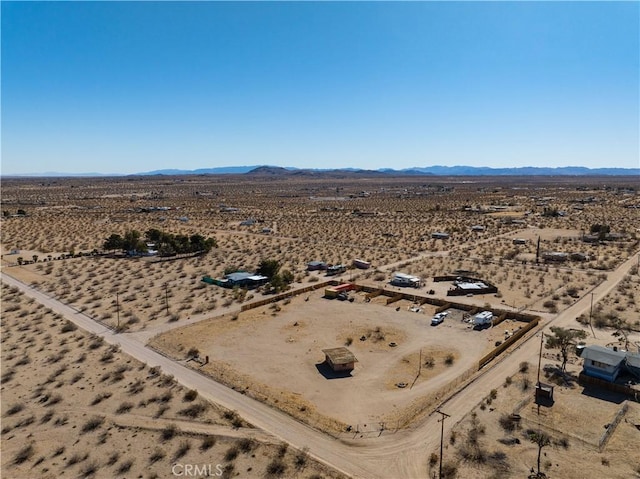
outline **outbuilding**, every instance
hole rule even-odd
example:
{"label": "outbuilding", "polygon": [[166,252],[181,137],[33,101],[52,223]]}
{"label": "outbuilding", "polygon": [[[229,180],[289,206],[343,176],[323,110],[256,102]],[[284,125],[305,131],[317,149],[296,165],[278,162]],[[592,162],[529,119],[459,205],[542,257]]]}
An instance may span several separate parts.
{"label": "outbuilding", "polygon": [[322,351],[325,355],[325,362],[330,366],[332,370],[337,372],[350,371],[354,369],[357,360],[351,351],[345,347],[336,347],[338,348],[323,349]]}

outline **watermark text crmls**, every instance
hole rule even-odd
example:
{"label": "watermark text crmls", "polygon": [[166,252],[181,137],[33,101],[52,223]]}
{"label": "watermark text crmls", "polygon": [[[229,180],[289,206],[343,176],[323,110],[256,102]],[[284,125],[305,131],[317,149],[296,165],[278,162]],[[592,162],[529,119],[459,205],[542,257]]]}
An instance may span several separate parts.
{"label": "watermark text crmls", "polygon": [[172,465],[171,471],[174,477],[218,477],[222,476],[224,470],[222,464],[188,464],[177,463]]}

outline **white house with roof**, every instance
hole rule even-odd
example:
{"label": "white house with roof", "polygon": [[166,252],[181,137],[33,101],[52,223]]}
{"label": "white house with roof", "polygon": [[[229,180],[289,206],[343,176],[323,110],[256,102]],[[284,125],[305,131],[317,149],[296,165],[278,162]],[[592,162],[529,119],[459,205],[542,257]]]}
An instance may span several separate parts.
{"label": "white house with roof", "polygon": [[621,371],[627,354],[625,352],[619,351],[596,345],[591,345],[584,348],[581,356],[584,360],[583,367],[583,371],[586,375],[612,382],[616,380]]}

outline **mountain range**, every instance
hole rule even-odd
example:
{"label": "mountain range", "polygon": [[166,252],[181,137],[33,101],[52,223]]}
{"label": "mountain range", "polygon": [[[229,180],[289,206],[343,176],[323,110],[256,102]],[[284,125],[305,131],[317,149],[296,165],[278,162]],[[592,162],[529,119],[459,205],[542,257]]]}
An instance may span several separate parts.
{"label": "mountain range", "polygon": [[443,166],[415,167],[397,170],[389,168],[385,168],[374,170],[367,170],[355,168],[327,169],[304,169],[263,165],[247,166],[224,167],[189,170],[170,169],[145,172],[139,175],[176,175],[199,174],[244,174],[255,175],[288,176],[346,175],[363,176],[411,176],[426,175],[449,176],[580,176],[589,175],[593,176],[604,175],[612,176],[617,175],[640,175],[640,168],[591,168],[575,166],[563,167],[523,167],[501,168],[463,166]]}
{"label": "mountain range", "polygon": [[521,167],[503,168],[477,167],[460,165],[456,166],[443,166],[437,165],[425,167],[415,167],[397,170],[389,168],[384,168],[372,170],[353,168],[327,169],[310,168],[306,169],[265,165],[254,165],[250,166],[232,166],[205,168],[191,170],[183,169],[163,169],[137,173],[132,175],[92,173],[73,173],[51,172],[33,174],[1,175],[6,176],[52,177],[92,177],[164,175],[168,176],[187,175],[209,175],[242,174],[257,176],[287,176],[298,177],[302,176],[319,177],[372,177],[397,176],[536,176],[640,176],[640,168],[590,168],[577,166],[559,167]]}

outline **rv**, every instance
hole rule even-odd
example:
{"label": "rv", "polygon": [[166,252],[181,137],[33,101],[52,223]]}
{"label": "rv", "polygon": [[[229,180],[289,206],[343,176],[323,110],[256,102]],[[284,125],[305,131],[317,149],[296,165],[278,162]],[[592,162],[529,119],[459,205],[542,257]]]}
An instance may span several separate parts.
{"label": "rv", "polygon": [[354,259],[353,261],[353,265],[357,268],[362,269],[366,269],[370,268],[371,264],[372,263],[359,259]]}
{"label": "rv", "polygon": [[473,325],[476,326],[492,325],[493,314],[491,311],[483,311],[483,312],[476,314],[474,318]]}
{"label": "rv", "polygon": [[346,272],[346,266],[341,264],[338,265],[328,266],[326,270],[326,275],[329,276],[340,274]]}
{"label": "rv", "polygon": [[420,278],[406,274],[402,273],[395,273],[392,278],[390,283],[395,286],[407,287],[413,287],[418,288],[421,286],[421,282]]}

